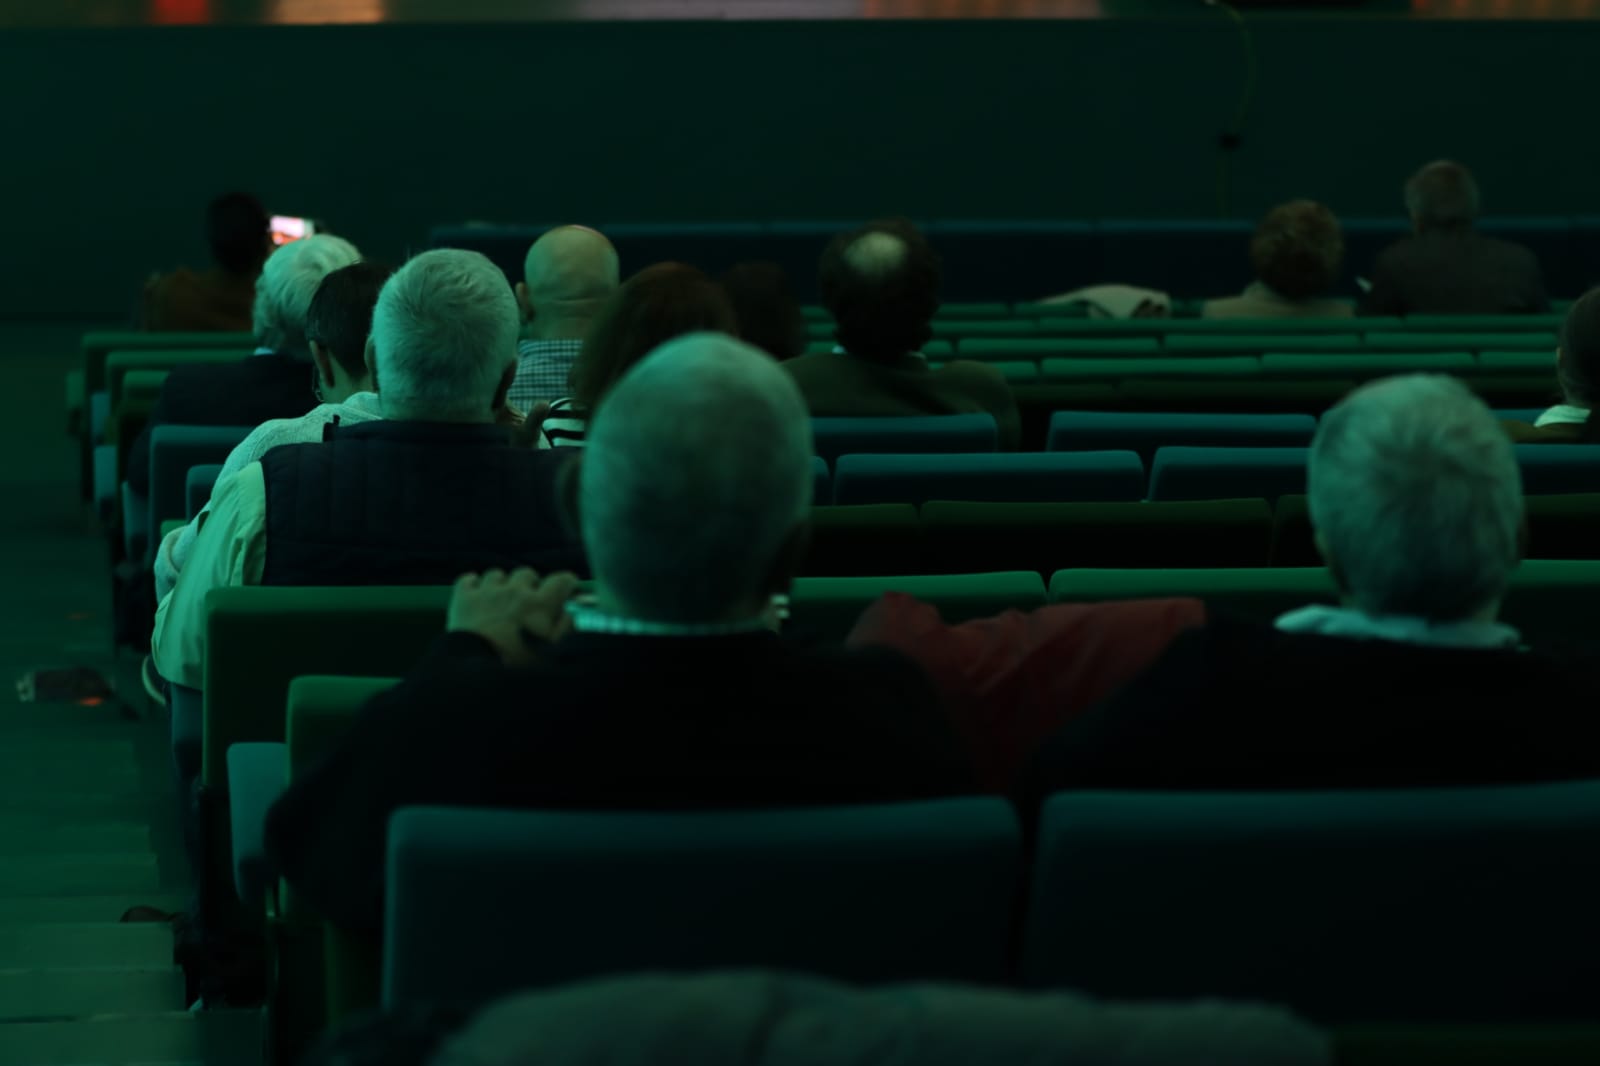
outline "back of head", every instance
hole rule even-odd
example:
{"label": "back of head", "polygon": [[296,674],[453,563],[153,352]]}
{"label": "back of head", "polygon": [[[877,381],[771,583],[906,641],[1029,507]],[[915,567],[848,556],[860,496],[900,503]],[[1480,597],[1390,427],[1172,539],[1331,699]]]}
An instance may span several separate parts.
{"label": "back of head", "polygon": [[579,509],[583,538],[598,584],[619,610],[635,618],[668,623],[712,623],[743,619],[788,575],[781,573],[784,550],[808,516],[811,497],[811,432],[806,406],[791,378],[765,354],[725,335],[701,333],[677,339],[651,354],[618,382],[589,428],[581,475]]}
{"label": "back of head", "polygon": [[1560,334],[1561,359],[1558,365],[1558,374],[1563,393],[1569,403],[1590,408],[1600,406],[1600,287],[1590,290],[1573,303],[1566,316]]}
{"label": "back of head", "polygon": [[259,200],[249,194],[234,192],[219,197],[208,204],[205,220],[205,235],[211,255],[216,264],[229,273],[245,277],[253,276],[261,267],[270,250],[269,229],[271,219]]}
{"label": "back of head", "polygon": [[318,344],[332,355],[353,379],[365,376],[365,350],[379,293],[393,271],[387,266],[363,261],[343,267],[328,274],[318,287],[308,310],[306,326],[307,340]]}
{"label": "back of head", "polygon": [[696,268],[679,263],[660,263],[646,268],[625,282],[602,308],[571,371],[570,384],[574,401],[592,412],[624,373],[657,347],[674,338],[693,332],[709,331],[736,334],[738,323],[725,291]]}
{"label": "back of head", "polygon": [[1415,228],[1420,232],[1470,228],[1480,213],[1480,195],[1477,183],[1470,171],[1460,163],[1444,160],[1426,164],[1409,179],[1405,188],[1406,206]]}
{"label": "back of head", "polygon": [[730,300],[738,320],[741,339],[781,361],[804,353],[807,343],[807,333],[802,310],[792,291],[787,274],[779,264],[770,262],[739,263],[723,275],[720,281]]}
{"label": "back of head", "polygon": [[836,237],[824,252],[818,269],[821,298],[836,319],[838,340],[848,353],[863,358],[888,361],[919,350],[932,336],[931,321],[940,304],[941,268],[939,259],[920,231],[908,220],[894,219],[871,222],[862,229]]}
{"label": "back of head", "polygon": [[301,358],[309,358],[306,323],[311,303],[323,279],[333,271],[359,261],[361,253],[345,239],[329,235],[317,235],[280,246],[268,257],[256,282],[256,295],[253,313],[253,327],[258,342],[265,347]]}
{"label": "back of head", "polygon": [[524,281],[528,298],[536,317],[589,317],[617,290],[619,283],[619,258],[610,241],[598,231],[584,226],[562,226],[547,231],[529,247],[524,264]]}
{"label": "back of head", "polygon": [[1250,257],[1256,277],[1279,295],[1292,300],[1306,299],[1326,293],[1337,282],[1343,259],[1343,239],[1338,221],[1327,207],[1315,201],[1297,200],[1274,207],[1261,221],[1251,242]]}
{"label": "back of head", "polygon": [[1335,572],[1358,608],[1375,615],[1410,615],[1441,622],[1464,620],[1497,606],[1519,559],[1523,503],[1520,471],[1509,439],[1485,404],[1460,382],[1447,376],[1418,374],[1390,378],[1358,389],[1322,418],[1311,449],[1308,480],[1311,516]]}
{"label": "back of head", "polygon": [[502,271],[480,253],[455,249],[437,249],[417,255],[398,270],[383,287],[374,312],[372,330],[377,382],[385,418],[437,422],[489,422],[503,391],[503,380],[516,363],[519,319],[515,298]]}

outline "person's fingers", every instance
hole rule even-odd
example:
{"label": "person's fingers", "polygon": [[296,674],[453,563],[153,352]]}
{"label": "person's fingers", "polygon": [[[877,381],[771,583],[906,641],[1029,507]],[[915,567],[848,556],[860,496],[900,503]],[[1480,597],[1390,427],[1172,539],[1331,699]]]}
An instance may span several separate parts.
{"label": "person's fingers", "polygon": [[579,587],[579,579],[571,572],[561,572],[548,576],[538,588],[540,603],[556,606],[564,604],[572,597]]}
{"label": "person's fingers", "polygon": [[453,586],[455,591],[461,592],[474,590],[480,586],[482,580],[481,575],[474,573],[465,573],[458,577]]}
{"label": "person's fingers", "polygon": [[503,570],[497,568],[486,571],[482,574],[482,585],[490,587],[496,587],[506,584],[507,576]]}
{"label": "person's fingers", "polygon": [[520,567],[509,574],[509,583],[514,586],[521,587],[537,587],[540,581],[540,577],[537,571],[530,567]]}

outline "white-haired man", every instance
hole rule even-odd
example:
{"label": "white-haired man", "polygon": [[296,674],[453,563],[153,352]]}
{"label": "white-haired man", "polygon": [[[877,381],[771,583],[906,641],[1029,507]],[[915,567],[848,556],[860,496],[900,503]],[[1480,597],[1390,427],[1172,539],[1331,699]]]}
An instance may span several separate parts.
{"label": "white-haired man", "polygon": [[1523,647],[1517,631],[1495,619],[1521,552],[1524,500],[1513,448],[1488,408],[1461,383],[1445,376],[1410,374],[1360,388],[1323,417],[1311,449],[1307,484],[1317,543],[1343,595],[1343,606],[1313,606],[1287,613],[1269,627],[1213,615],[1205,626],[1180,635],[1149,671],[1058,734],[1035,762],[1030,789],[1038,797],[1061,788],[1293,788],[1469,784],[1592,776],[1600,771],[1600,719],[1592,707],[1592,667]]}
{"label": "white-haired man", "polygon": [[572,575],[543,578],[530,571],[468,576],[457,584],[441,644],[401,685],[378,698],[338,751],[284,794],[267,819],[268,848],[282,872],[320,913],[358,933],[376,936],[381,921],[386,822],[393,810],[415,803],[561,808],[663,809],[888,801],[972,791],[972,772],[925,676],[893,650],[792,649],[769,626],[771,599],[786,590],[807,537],[811,440],[807,411],[796,387],[768,356],[729,337],[700,333],[666,343],[623,377],[591,425],[576,501],[597,587],[593,605],[571,607]]}
{"label": "white-haired man", "polygon": [[335,428],[323,442],[282,445],[218,485],[183,570],[158,610],[152,655],[161,677],[195,689],[203,685],[205,594],[214,587],[237,585],[447,584],[463,571],[518,566],[583,567],[582,554],[556,510],[556,480],[562,458],[512,444],[500,417],[515,369],[518,316],[511,289],[490,261],[476,252],[436,249],[413,258],[383,285],[372,319],[372,347],[381,419]]}
{"label": "white-haired man", "polygon": [[602,307],[620,286],[619,258],[610,241],[601,233],[585,226],[567,225],[548,230],[527,250],[523,279],[514,290],[524,319],[524,339],[520,342],[518,371],[509,395],[510,403],[519,411],[530,412],[540,403],[549,403],[572,394],[567,380],[587,335]]}
{"label": "white-haired man", "polygon": [[252,325],[258,346],[254,355],[237,363],[176,367],[166,378],[147,425],[129,449],[125,476],[131,488],[141,496],[148,495],[150,434],[160,424],[216,425],[258,425],[271,419],[300,417],[318,403],[313,387],[314,370],[306,329],[307,316],[317,288],[329,273],[361,260],[360,252],[348,241],[331,235],[318,235],[282,246],[268,257],[257,280]]}

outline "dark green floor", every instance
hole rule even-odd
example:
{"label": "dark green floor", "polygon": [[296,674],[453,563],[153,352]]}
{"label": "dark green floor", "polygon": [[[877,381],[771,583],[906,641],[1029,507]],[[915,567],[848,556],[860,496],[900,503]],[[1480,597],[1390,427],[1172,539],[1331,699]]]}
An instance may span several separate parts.
{"label": "dark green floor", "polygon": [[76,491],[76,447],[66,435],[62,383],[82,326],[0,325],[0,669],[7,683],[39,668],[89,666],[117,679],[119,698],[97,707],[20,703],[9,684],[0,699],[0,1065],[259,1063],[255,1013],[190,1014],[185,1008],[182,975],[172,963],[172,935],[164,924],[119,924],[119,915],[137,903],[179,910],[186,892],[162,717],[149,712],[137,680],[137,661],[112,653],[109,571],[103,538],[91,528]]}

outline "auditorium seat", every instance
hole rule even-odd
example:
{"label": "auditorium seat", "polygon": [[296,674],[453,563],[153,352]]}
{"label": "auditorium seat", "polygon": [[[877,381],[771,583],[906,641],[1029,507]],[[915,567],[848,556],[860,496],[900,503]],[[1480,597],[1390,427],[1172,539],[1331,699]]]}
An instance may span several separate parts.
{"label": "auditorium seat", "polygon": [[832,485],[828,462],[819,456],[813,456],[811,461],[813,481],[813,505],[822,505],[831,502],[832,496]]}
{"label": "auditorium seat", "polygon": [[810,542],[800,573],[818,576],[867,576],[921,569],[921,529],[916,507],[905,502],[848,506],[820,506],[812,509],[810,517]]}
{"label": "auditorium seat", "polygon": [[1400,329],[1403,322],[1399,317],[1273,317],[1252,319],[1223,317],[1219,318],[1169,319],[1164,322],[1164,332],[1168,335],[1183,334],[1240,336],[1254,334],[1292,334],[1311,333],[1358,334],[1372,330]]}
{"label": "auditorium seat", "polygon": [[1586,560],[1526,559],[1515,570],[1500,613],[1502,619],[1519,630],[1525,641],[1534,646],[1587,648],[1600,643],[1600,620],[1594,607],[1600,600],[1600,561]]}
{"label": "auditorium seat", "polygon": [[1093,338],[1058,337],[995,339],[991,338],[963,339],[956,345],[959,356],[965,359],[991,360],[1009,358],[1123,357],[1128,356],[1157,356],[1160,352],[1160,341],[1153,337],[1115,337]]}
{"label": "auditorium seat", "polygon": [[185,480],[185,508],[184,515],[186,519],[193,519],[209,501],[213,489],[223,469],[223,464],[202,464],[189,467]]}
{"label": "auditorium seat", "polygon": [[1075,567],[1252,567],[1266,564],[1272,514],[1264,499],[1158,503],[999,503],[929,502],[921,508],[921,537],[926,569],[940,574],[999,570],[1032,570],[1044,574]]}
{"label": "auditorium seat", "polygon": [[1316,332],[1295,333],[1185,334],[1168,334],[1164,341],[1164,350],[1174,355],[1192,354],[1211,355],[1256,354],[1271,352],[1336,352],[1359,351],[1363,346],[1360,335],[1347,331],[1338,333]]}
{"label": "auditorium seat", "polygon": [[1132,380],[1122,383],[1117,389],[1117,402],[1123,409],[1190,412],[1249,413],[1306,413],[1319,415],[1348,394],[1357,385],[1353,379],[1274,380],[1240,378],[1223,380],[1178,380],[1159,378],[1147,380]]}
{"label": "auditorium seat", "polygon": [[1522,472],[1523,489],[1526,495],[1583,493],[1600,491],[1600,444],[1519,444],[1514,447]]}
{"label": "auditorium seat", "polygon": [[1319,566],[1302,568],[1068,569],[1056,572],[1049,580],[1050,602],[1098,602],[1122,599],[1195,597],[1233,613],[1268,623],[1287,611],[1315,603],[1337,603],[1338,591],[1326,568]]}
{"label": "auditorium seat", "polygon": [[1138,452],[1147,465],[1161,446],[1308,446],[1316,429],[1316,418],[1303,414],[1250,414],[1115,412],[1082,412],[1062,411],[1051,418],[1047,448],[1051,451],[1086,451],[1124,449]]}
{"label": "auditorium seat", "polygon": [[1157,451],[1151,467],[1149,494],[1151,500],[1193,500],[1261,497],[1273,502],[1282,494],[1304,492],[1308,451],[1306,447],[1242,448],[1208,447],[1163,447]]}
{"label": "auditorium seat", "polygon": [[1481,351],[1478,356],[1478,372],[1505,374],[1546,375],[1551,383],[1551,388],[1555,389],[1556,358],[1553,350],[1540,349],[1524,351]]}
{"label": "auditorium seat", "polygon": [[1349,378],[1360,381],[1398,374],[1418,373],[1471,374],[1477,365],[1472,354],[1464,352],[1362,353],[1269,353],[1262,356],[1262,373],[1269,378]]}
{"label": "auditorium seat", "polygon": [[888,453],[905,454],[994,452],[998,447],[998,428],[993,415],[981,413],[911,417],[828,417],[811,419],[815,455],[832,465],[841,455],[863,453]]}
{"label": "auditorium seat", "polygon": [[1055,795],[1044,805],[1022,961],[1022,981],[1032,988],[1063,988],[1112,999],[1232,998],[1277,1003],[1320,1023],[1552,1021],[1591,1020],[1593,960],[1600,943],[1588,915],[1600,881],[1590,850],[1600,827],[1600,782],[1509,787],[1270,793],[1080,793]]}
{"label": "auditorium seat", "polygon": [[1082,382],[1103,381],[1118,382],[1137,378],[1184,379],[1223,379],[1259,377],[1261,370],[1260,358],[1248,356],[1215,357],[1193,356],[1168,357],[1123,357],[1107,358],[1081,357],[1044,359],[1041,363],[1041,377],[1047,382]]}
{"label": "auditorium seat", "polygon": [[1031,319],[1018,319],[1014,318],[996,319],[961,320],[935,317],[931,325],[935,338],[996,337],[1017,337],[1032,336],[1038,333],[1038,322]]}
{"label": "auditorium seat", "polygon": [[390,830],[382,1003],[391,1009],[424,1004],[466,1004],[512,992],[630,971],[773,967],[866,983],[914,979],[998,983],[1007,976],[1021,858],[1020,830],[1010,806],[998,798],[964,798],[892,805],[749,811],[617,813],[412,808],[396,814]]}
{"label": "auditorium seat", "polygon": [[1556,335],[1551,332],[1539,331],[1523,333],[1491,332],[1446,332],[1430,333],[1394,332],[1374,333],[1366,335],[1366,347],[1376,351],[1463,351],[1477,352],[1489,350],[1500,351],[1533,350],[1547,351],[1553,354],[1557,345]]}
{"label": "auditorium seat", "polygon": [[1321,555],[1316,549],[1307,496],[1303,494],[1286,494],[1279,497],[1274,506],[1270,565],[1277,567],[1315,567],[1323,565]]}
{"label": "auditorium seat", "polygon": [[1561,328],[1565,315],[1560,313],[1515,315],[1511,314],[1469,315],[1415,314],[1406,316],[1400,321],[1405,331],[1441,333],[1457,332],[1480,333],[1499,333],[1556,332]]}
{"label": "auditorium seat", "polygon": [[150,538],[146,554],[151,555],[159,544],[157,533],[161,522],[187,515],[189,472],[191,467],[222,462],[253,429],[248,426],[215,426],[159,425],[151,432],[150,471],[150,492],[148,503]]}
{"label": "auditorium seat", "polygon": [[254,345],[249,346],[149,348],[120,349],[107,353],[104,370],[112,411],[117,412],[120,403],[123,379],[133,371],[170,371],[180,366],[199,364],[233,363],[249,355]]}
{"label": "auditorium seat", "polygon": [[1529,495],[1525,501],[1525,515],[1528,526],[1527,557],[1535,559],[1600,560],[1600,493]]}
{"label": "auditorium seat", "polygon": [[795,580],[791,595],[791,617],[785,628],[806,639],[841,640],[848,634],[864,609],[886,592],[903,592],[938,608],[945,621],[958,622],[993,615],[1012,608],[1030,610],[1046,604],[1046,588],[1039,572],[1009,572],[869,577],[802,577]]}
{"label": "auditorium seat", "polygon": [[935,315],[935,319],[976,320],[1008,319],[1012,317],[1011,307],[1007,302],[948,302],[941,304]]}
{"label": "auditorium seat", "polygon": [[1020,502],[1039,501],[1113,501],[1142,499],[1144,492],[1145,470],[1136,453],[1115,451],[1080,453],[1008,453],[953,455],[844,455],[837,461],[834,482],[834,503],[843,504],[899,502],[919,504],[936,499]]}

